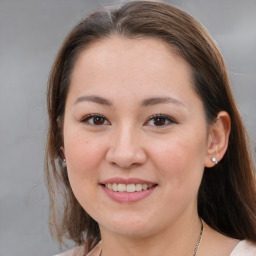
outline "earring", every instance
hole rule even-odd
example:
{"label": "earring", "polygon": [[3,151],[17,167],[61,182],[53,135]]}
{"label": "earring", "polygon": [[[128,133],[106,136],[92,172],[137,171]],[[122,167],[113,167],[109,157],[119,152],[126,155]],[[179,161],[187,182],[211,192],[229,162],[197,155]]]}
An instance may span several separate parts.
{"label": "earring", "polygon": [[212,158],[211,156],[211,160],[215,165],[219,163],[218,162],[217,158],[213,156]]}
{"label": "earring", "polygon": [[66,158],[63,158],[62,161],[63,161],[62,164],[65,169],[67,166],[66,162]]}
{"label": "earring", "polygon": [[64,165],[66,162],[66,160],[64,152],[64,148],[62,147],[61,146],[59,150],[60,150],[62,161],[63,159]]}

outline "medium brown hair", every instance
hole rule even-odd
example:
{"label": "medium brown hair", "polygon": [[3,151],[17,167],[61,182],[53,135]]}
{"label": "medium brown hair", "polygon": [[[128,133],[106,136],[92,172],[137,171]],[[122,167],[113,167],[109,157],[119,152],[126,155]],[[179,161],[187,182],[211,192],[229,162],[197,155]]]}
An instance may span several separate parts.
{"label": "medium brown hair", "polygon": [[78,55],[83,50],[91,44],[114,34],[130,38],[150,37],[159,39],[171,46],[177,53],[189,63],[192,73],[194,84],[194,88],[203,102],[207,121],[210,124],[214,122],[219,111],[225,110],[231,117],[231,130],[228,148],[225,155],[218,165],[210,169],[205,169],[198,195],[198,213],[203,220],[214,229],[230,237],[241,239],[248,239],[256,241],[256,208],[255,171],[248,136],[242,122],[232,93],[227,70],[221,54],[210,36],[200,23],[182,10],[166,4],[148,1],[132,1],[117,8],[105,9],[95,12],[80,22],[69,34],[61,47],[51,71],[48,87],[48,102],[49,128],[46,152],[46,172],[47,182],[50,198],[50,229],[61,243],[65,236],[79,244],[84,244],[84,233],[90,249],[100,238],[98,223],[88,215],[75,198],[70,186],[65,165],[63,165],[62,156],[60,148],[63,144],[62,131],[65,104],[73,67]]}

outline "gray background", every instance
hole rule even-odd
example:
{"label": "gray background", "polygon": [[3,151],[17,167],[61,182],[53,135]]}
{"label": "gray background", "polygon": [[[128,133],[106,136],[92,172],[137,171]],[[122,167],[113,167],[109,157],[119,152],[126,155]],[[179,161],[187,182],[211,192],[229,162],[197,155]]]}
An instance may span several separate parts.
{"label": "gray background", "polygon": [[[105,4],[113,3],[113,1],[79,0],[0,0],[0,208],[0,256],[12,256],[16,255],[27,256],[53,255],[59,251],[57,246],[52,241],[49,234],[47,225],[48,211],[48,196],[44,185],[43,164],[47,125],[45,94],[48,74],[59,46],[67,33],[85,14]],[[255,112],[256,104],[256,0],[180,0],[175,1],[166,1],[182,8],[200,20],[211,33],[220,47],[228,65],[235,95],[243,118],[255,145],[256,145],[256,116]]]}

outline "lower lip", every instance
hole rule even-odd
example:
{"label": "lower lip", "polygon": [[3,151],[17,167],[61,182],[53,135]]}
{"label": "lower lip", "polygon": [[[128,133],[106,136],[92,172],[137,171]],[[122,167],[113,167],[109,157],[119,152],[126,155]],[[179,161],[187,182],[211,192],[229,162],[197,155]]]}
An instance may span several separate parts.
{"label": "lower lip", "polygon": [[130,203],[138,201],[143,199],[147,197],[153,192],[156,187],[156,186],[144,191],[132,192],[115,192],[106,188],[106,187],[101,185],[101,186],[107,195],[113,200],[120,203]]}

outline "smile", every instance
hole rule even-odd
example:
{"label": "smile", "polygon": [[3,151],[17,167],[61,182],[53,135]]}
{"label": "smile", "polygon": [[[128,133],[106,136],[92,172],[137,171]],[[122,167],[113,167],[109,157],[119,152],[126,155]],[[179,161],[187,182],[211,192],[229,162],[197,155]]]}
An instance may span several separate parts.
{"label": "smile", "polygon": [[137,178],[130,178],[126,179],[121,177],[113,177],[99,183],[105,194],[111,199],[119,203],[131,203],[136,202],[142,200],[152,194],[158,186],[158,184],[154,182],[141,179]]}
{"label": "smile", "polygon": [[103,185],[110,190],[116,192],[125,192],[130,193],[144,191],[151,189],[153,187],[157,185],[149,184],[130,184],[112,183],[108,183]]}

